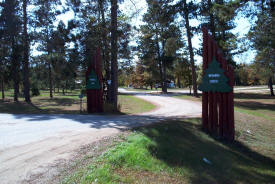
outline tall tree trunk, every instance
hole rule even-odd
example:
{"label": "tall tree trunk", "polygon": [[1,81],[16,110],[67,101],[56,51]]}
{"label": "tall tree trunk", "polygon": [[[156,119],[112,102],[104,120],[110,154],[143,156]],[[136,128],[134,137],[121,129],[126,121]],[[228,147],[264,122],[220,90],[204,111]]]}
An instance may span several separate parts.
{"label": "tall tree trunk", "polygon": [[52,77],[51,65],[49,60],[48,63],[49,61],[48,65],[49,75],[49,81],[50,93],[50,97],[52,100],[53,96],[53,92],[52,94],[53,90],[53,86]]}
{"label": "tall tree trunk", "polygon": [[2,76],[1,85],[2,98],[3,102],[5,98],[4,85],[4,78]]}
{"label": "tall tree trunk", "polygon": [[[14,90],[14,101],[16,102],[18,101],[19,87],[19,81],[18,70],[18,66],[16,66],[12,67],[14,68],[13,73]],[[14,65],[18,64],[16,63],[14,63]]]}
{"label": "tall tree trunk", "polygon": [[[158,57],[159,69],[161,80],[162,93],[163,91],[165,94],[165,87],[163,87],[167,84],[164,82],[163,71],[163,64],[161,58],[160,48],[159,43],[159,39],[158,37],[159,35],[157,31],[156,35],[156,39],[157,53]],[[167,88],[166,91],[167,93]]]}
{"label": "tall tree trunk", "polygon": [[115,108],[117,108],[117,102],[118,84],[118,73],[117,54],[118,50],[117,41],[117,15],[118,5],[117,0],[111,0],[111,101]]}
{"label": "tall tree trunk", "polygon": [[[110,67],[109,50],[107,40],[107,30],[105,18],[104,6],[103,5],[103,0],[98,0],[99,6],[102,22],[102,30],[103,28],[102,35],[103,49],[101,49],[102,53],[102,58],[104,65],[105,74],[105,78],[106,82],[111,79],[110,73]],[[110,102],[111,96],[111,86],[107,83],[107,102]]]}
{"label": "tall tree trunk", "polygon": [[270,89],[270,92],[271,96],[274,96],[273,87],[272,77],[270,77],[269,80],[268,85]]}
{"label": "tall tree trunk", "polygon": [[[49,36],[50,25],[47,25],[46,32],[46,37],[47,51],[48,59],[47,57],[48,61],[46,62],[48,62],[49,78],[50,95],[51,100],[53,97],[53,79],[51,65],[52,61],[51,60],[52,58],[50,56],[51,52],[50,45],[50,38],[49,40],[50,34]],[[46,8],[49,13],[50,9],[49,1],[46,1]],[[47,13],[46,16],[46,20],[49,20],[48,15]]]}
{"label": "tall tree trunk", "polygon": [[16,102],[18,101],[19,87],[19,69],[18,56],[19,52],[18,47],[15,43],[15,38],[13,38],[12,43],[12,72],[13,76],[14,92],[14,101]]}
{"label": "tall tree trunk", "polygon": [[[66,79],[65,86],[65,93],[67,93],[68,87],[68,81]],[[65,94],[64,93],[64,95],[65,95]]]}
{"label": "tall tree trunk", "polygon": [[192,44],[192,40],[191,39],[192,37],[190,28],[189,23],[189,12],[187,6],[186,0],[184,0],[184,9],[185,23],[185,27],[187,31],[188,45],[189,52],[190,56],[191,67],[192,71],[192,76],[193,92],[194,96],[198,96],[197,89],[197,78],[195,69],[194,56]]}
{"label": "tall tree trunk", "polygon": [[23,67],[24,87],[24,93],[25,101],[29,103],[31,102],[30,95],[30,91],[29,74],[29,60],[28,62],[29,56],[29,44],[28,40],[27,23],[27,0],[23,0],[23,8],[24,26],[24,36],[23,40],[24,44],[24,54],[23,63]]}
{"label": "tall tree trunk", "polygon": [[162,91],[163,93],[167,93],[167,85],[166,70],[166,61],[162,60],[163,68],[163,82]]}
{"label": "tall tree trunk", "polygon": [[179,88],[181,88],[180,77],[178,75],[177,80],[177,84]]}
{"label": "tall tree trunk", "polygon": [[212,34],[213,38],[214,39],[215,39],[215,35],[216,37],[215,32],[215,25],[213,13],[211,12],[212,10],[212,4],[211,0],[208,0],[208,5],[209,17],[210,21],[209,19],[210,23],[210,27],[209,28]]}
{"label": "tall tree trunk", "polygon": [[[166,62],[168,62],[164,60],[164,51],[165,43],[166,42],[162,41],[162,46],[163,52],[162,56],[163,54],[162,60],[163,74],[163,84],[162,91],[163,93],[167,93],[167,77],[166,66]],[[162,27],[161,30],[163,32],[164,32]]]}

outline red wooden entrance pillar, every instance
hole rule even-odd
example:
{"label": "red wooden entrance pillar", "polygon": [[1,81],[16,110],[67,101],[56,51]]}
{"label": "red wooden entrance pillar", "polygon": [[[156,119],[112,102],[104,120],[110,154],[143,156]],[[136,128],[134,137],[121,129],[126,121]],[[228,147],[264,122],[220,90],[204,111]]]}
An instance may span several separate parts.
{"label": "red wooden entrance pillar", "polygon": [[100,53],[100,49],[98,48],[95,53],[92,63],[88,68],[87,72],[86,73],[86,81],[87,101],[87,112],[90,113],[103,112],[103,103],[102,74],[101,60]]}
{"label": "red wooden entrance pillar", "polygon": [[232,66],[228,65],[222,53],[214,39],[209,34],[207,29],[203,27],[203,83],[199,87],[200,90],[203,91],[202,98],[202,125],[204,130],[209,133],[231,141],[234,140],[235,131],[234,128],[234,97],[233,93],[234,79],[234,70]]}
{"label": "red wooden entrance pillar", "polygon": [[[202,92],[202,123],[204,131],[208,132],[208,92]],[[208,43],[208,34],[207,29],[203,29],[203,73],[208,67],[208,59],[207,54],[208,46],[207,41]]]}

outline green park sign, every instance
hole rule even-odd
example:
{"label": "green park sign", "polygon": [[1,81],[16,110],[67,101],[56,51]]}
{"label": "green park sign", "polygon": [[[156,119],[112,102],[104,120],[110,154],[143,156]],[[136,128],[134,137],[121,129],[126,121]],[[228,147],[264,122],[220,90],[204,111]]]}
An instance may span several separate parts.
{"label": "green park sign", "polygon": [[224,71],[219,65],[220,65],[216,60],[216,59],[214,56],[213,59],[209,66],[205,71],[204,75],[203,76],[202,82],[199,86],[198,89],[204,92],[230,92],[234,89],[228,85],[228,78],[225,76]]}
{"label": "green park sign", "polygon": [[90,74],[89,74],[87,82],[86,89],[100,89],[100,84],[97,76],[94,70],[91,70]]}

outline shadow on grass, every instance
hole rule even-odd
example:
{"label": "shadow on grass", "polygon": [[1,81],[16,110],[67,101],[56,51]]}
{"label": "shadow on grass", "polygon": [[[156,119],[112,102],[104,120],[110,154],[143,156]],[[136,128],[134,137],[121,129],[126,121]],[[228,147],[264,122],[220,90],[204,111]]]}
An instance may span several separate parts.
{"label": "shadow on grass", "polygon": [[252,93],[234,93],[234,98],[237,99],[271,99],[275,100],[275,97],[273,97],[268,94]]}
{"label": "shadow on grass", "polygon": [[273,97],[267,94],[246,93],[245,93],[235,93],[234,95],[235,101],[234,103],[236,107],[237,107],[250,110],[266,110],[271,111],[269,112],[275,111],[275,97]]}
{"label": "shadow on grass", "polygon": [[[44,120],[49,120],[55,118],[60,118],[57,116],[53,116],[53,118],[50,117],[49,114],[63,114],[67,115],[72,114],[91,115],[84,109],[81,113],[79,104],[77,100],[70,99],[66,99],[62,98],[64,99],[52,99],[54,100],[47,99],[43,99],[39,100],[40,102],[29,103],[23,102],[14,102],[10,100],[8,100],[4,101],[0,100],[0,113],[18,114],[19,115],[26,118],[31,117],[41,117],[43,121]],[[93,113],[92,115],[127,115],[125,113],[121,112],[115,112],[104,107],[105,111],[104,113]],[[85,106],[85,102],[83,102],[83,107]]]}
{"label": "shadow on grass", "polygon": [[[79,109],[75,110],[66,109],[66,107],[69,107],[73,105],[77,105],[79,103],[75,100],[66,98],[61,99],[56,98],[52,99],[38,99],[33,101],[35,102],[31,103],[29,103],[18,101],[20,102],[14,102],[10,100],[2,101],[0,101],[0,111],[1,113],[22,114],[36,114],[40,113],[45,114],[54,113],[58,114],[63,113],[67,114],[74,113],[72,114],[78,113],[79,115],[80,111],[78,110]],[[48,107],[46,109],[42,108],[44,107]]]}
{"label": "shadow on grass", "polygon": [[[199,126],[195,123],[180,121],[170,121],[163,124],[151,125],[145,128],[138,128],[137,130],[143,133],[155,142],[155,146],[149,148],[152,155],[158,159],[163,161],[169,166],[186,172],[191,182],[189,183],[249,183],[273,183],[275,180],[275,161],[272,159],[251,150],[240,142],[229,143],[217,141],[200,131]],[[212,163],[210,164],[203,161],[203,157],[207,159]],[[194,120],[199,122],[199,119]]]}
{"label": "shadow on grass", "polygon": [[21,102],[14,102],[10,100],[4,100],[6,101],[1,100],[0,103],[0,112],[3,113],[13,113],[17,114],[24,113],[43,113],[44,111],[38,107],[31,103]]}
{"label": "shadow on grass", "polygon": [[275,102],[274,100],[274,104],[268,104],[254,101],[250,101],[240,102],[236,101],[235,103],[234,101],[235,106],[242,108],[248,109],[251,110],[266,110],[275,111]]}
{"label": "shadow on grass", "polygon": [[[50,106],[70,106],[74,104],[78,104],[79,102],[79,100],[68,98],[61,98],[45,99],[47,98],[43,99],[44,98],[38,100],[40,101],[36,102],[39,104],[47,103],[51,103]],[[48,104],[44,105],[47,106],[48,106]]]}

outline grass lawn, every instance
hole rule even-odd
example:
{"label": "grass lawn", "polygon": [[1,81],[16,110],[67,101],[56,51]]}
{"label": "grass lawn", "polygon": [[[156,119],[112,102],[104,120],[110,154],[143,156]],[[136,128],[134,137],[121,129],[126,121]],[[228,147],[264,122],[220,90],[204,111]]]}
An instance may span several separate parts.
{"label": "grass lawn", "polygon": [[[269,120],[273,120],[275,123],[275,97],[271,97],[268,93],[240,93],[235,92],[237,93],[234,93],[234,99],[235,111],[247,114],[249,114]],[[201,101],[201,96],[198,98],[188,95],[180,95],[178,96],[174,96],[177,98],[195,101]]]}
{"label": "grass lawn", "polygon": [[[273,118],[274,108],[274,99],[264,94],[235,94],[235,117],[236,141],[232,143],[225,142],[221,140],[215,139],[201,131],[201,118],[169,120],[156,124],[144,127],[133,129],[131,134],[122,142],[118,143],[100,156],[92,160],[84,167],[68,175],[62,182],[63,184],[72,183],[103,183],[171,183],[220,184],[226,183],[247,184],[265,184],[274,183],[275,179],[275,122]],[[200,99],[185,95],[177,97],[186,99],[200,101]]]}
{"label": "grass lawn", "polygon": [[[61,114],[59,113],[66,114],[80,114],[80,101],[78,97],[80,93],[80,91],[75,90],[70,93],[66,93],[66,96],[61,93],[55,93],[53,99],[49,99],[49,91],[39,91],[41,92],[40,96],[32,97],[32,104],[25,103],[22,97],[19,98],[19,102],[16,103],[12,101],[12,90],[6,92],[6,100],[4,101],[0,100],[0,113],[16,113],[14,114],[23,113],[33,113],[35,114],[40,113]],[[151,110],[155,108],[155,106],[148,102],[130,95],[118,95],[118,101],[119,105],[121,114],[132,114],[146,112]],[[83,106],[84,110],[81,114],[86,114],[86,96],[83,99]],[[107,105],[106,107],[106,113],[110,113]]]}
{"label": "grass lawn", "polygon": [[[133,133],[122,142],[113,147],[85,167],[66,177],[62,183],[103,183],[171,183],[195,183],[199,184],[232,183],[273,183],[275,180],[275,157],[274,153],[275,149],[273,145],[275,140],[274,131],[272,135],[270,129],[264,140],[257,136],[252,139],[256,144],[251,144],[252,135],[239,135],[236,142],[232,143],[228,143],[216,140],[204,133],[200,129],[200,119],[187,119],[180,120],[168,121],[133,130]],[[252,129],[253,135],[261,133],[263,127],[256,127]],[[243,119],[238,118],[236,124],[242,124]],[[204,162],[205,157],[210,163]],[[244,131],[239,128],[238,131]]]}
{"label": "grass lawn", "polygon": [[155,107],[156,106],[151,103],[141,99],[130,95],[124,95],[122,94],[118,96],[118,102],[120,105],[120,111],[127,114],[131,114],[138,113],[147,112],[153,110]]}

